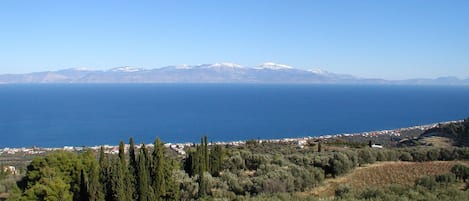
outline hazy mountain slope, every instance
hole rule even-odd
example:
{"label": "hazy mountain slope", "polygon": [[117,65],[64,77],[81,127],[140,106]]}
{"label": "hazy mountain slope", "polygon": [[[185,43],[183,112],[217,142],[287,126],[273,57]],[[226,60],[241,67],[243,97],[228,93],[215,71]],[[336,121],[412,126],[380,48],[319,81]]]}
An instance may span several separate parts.
{"label": "hazy mountain slope", "polygon": [[114,68],[106,71],[100,71],[81,68],[67,69],[56,71],[42,72],[22,74],[10,74],[0,75],[0,83],[304,83],[327,84],[396,84],[441,85],[469,85],[469,79],[462,80],[454,77],[445,77],[434,79],[418,79],[391,81],[380,79],[363,79],[357,78],[351,75],[347,75],[332,73],[322,70],[307,70],[295,68],[284,64],[278,64],[270,62],[253,67],[245,67],[238,64],[226,63],[170,66],[152,69],[146,69],[127,66]]}

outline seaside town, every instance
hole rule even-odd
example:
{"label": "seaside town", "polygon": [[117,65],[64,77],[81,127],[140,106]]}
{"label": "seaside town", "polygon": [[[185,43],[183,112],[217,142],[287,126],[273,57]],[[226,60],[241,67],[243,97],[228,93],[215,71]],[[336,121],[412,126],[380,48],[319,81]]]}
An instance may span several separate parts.
{"label": "seaside town", "polygon": [[[385,135],[388,136],[401,136],[402,133],[407,131],[414,130],[424,131],[444,124],[460,122],[463,120],[454,121],[442,122],[424,125],[403,128],[388,130],[373,131],[369,132],[336,134],[332,135],[311,136],[296,138],[268,139],[259,139],[258,142],[281,143],[296,143],[300,148],[310,140],[325,140],[342,137],[364,137],[371,138]],[[47,152],[61,150],[66,151],[79,152],[85,149],[90,149],[96,152],[98,152],[102,146],[107,154],[117,154],[119,150],[117,145],[99,145],[97,146],[92,146],[88,147],[82,146],[66,146],[59,148],[51,148],[35,147],[25,148],[27,147],[19,148],[0,148],[0,155],[7,154],[13,155],[15,154],[36,155],[43,154]],[[186,155],[185,149],[188,147],[194,146],[194,143],[190,142],[184,143],[166,143],[165,147],[175,151],[182,156]],[[246,143],[246,141],[239,140],[241,141],[219,142],[215,142],[209,143],[209,145],[216,144],[221,145],[238,146]],[[130,145],[126,144],[124,149],[127,151]],[[154,144],[146,144],[147,147],[152,148]],[[380,144],[374,147],[380,148]]]}

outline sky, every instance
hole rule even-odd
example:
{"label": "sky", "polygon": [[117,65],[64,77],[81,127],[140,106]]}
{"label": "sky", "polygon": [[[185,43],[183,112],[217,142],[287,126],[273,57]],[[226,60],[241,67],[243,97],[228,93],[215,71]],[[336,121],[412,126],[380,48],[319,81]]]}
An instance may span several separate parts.
{"label": "sky", "polygon": [[265,62],[275,62],[305,69],[319,69],[367,78],[404,79],[411,78],[433,78],[441,76],[456,76],[460,78],[469,78],[469,1],[443,0],[379,0],[338,1],[334,0],[225,0],[117,1],[86,1],[50,1],[0,0],[0,74],[33,72],[83,67],[95,69],[106,69],[122,66],[133,66],[147,68],[156,68],[170,65],[230,62],[248,66],[255,66]]}

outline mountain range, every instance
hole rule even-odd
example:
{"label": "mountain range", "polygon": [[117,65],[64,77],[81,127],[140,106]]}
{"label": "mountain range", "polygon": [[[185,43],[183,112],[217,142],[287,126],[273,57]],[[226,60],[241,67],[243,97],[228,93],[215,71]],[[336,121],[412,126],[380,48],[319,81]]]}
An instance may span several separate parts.
{"label": "mountain range", "polygon": [[0,75],[0,83],[6,84],[11,83],[300,83],[323,84],[396,84],[427,85],[469,85],[469,79],[459,79],[455,77],[442,77],[434,79],[418,79],[398,80],[368,79],[360,78],[350,75],[333,73],[318,69],[314,70],[307,70],[296,68],[283,64],[279,64],[269,62],[253,67],[246,67],[238,64],[230,63],[200,64],[202,65],[179,65],[150,69],[127,66],[114,68],[107,70],[92,70],[84,68],[78,68],[21,74],[6,74]]}

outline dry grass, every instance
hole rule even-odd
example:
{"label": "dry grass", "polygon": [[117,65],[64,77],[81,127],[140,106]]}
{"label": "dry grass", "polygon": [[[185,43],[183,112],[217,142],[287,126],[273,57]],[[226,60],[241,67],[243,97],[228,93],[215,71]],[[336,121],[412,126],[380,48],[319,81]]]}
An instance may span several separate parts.
{"label": "dry grass", "polygon": [[453,140],[449,139],[450,138],[435,136],[431,136],[433,137],[426,137],[420,140],[418,140],[424,144],[429,145],[430,145],[434,147],[442,147],[440,148],[452,147],[453,145]]}
{"label": "dry grass", "polygon": [[[309,192],[301,194],[308,194],[323,197],[328,197],[333,196],[338,186],[342,184],[347,184],[354,188],[358,188],[374,186],[383,186],[392,184],[413,185],[416,179],[420,178],[426,175],[436,175],[448,173],[450,172],[451,167],[458,163],[454,161],[436,161],[432,162],[385,162],[377,163],[364,167],[359,167],[352,172],[342,177],[326,180],[322,186],[316,188]],[[469,164],[467,161],[463,163]]]}

